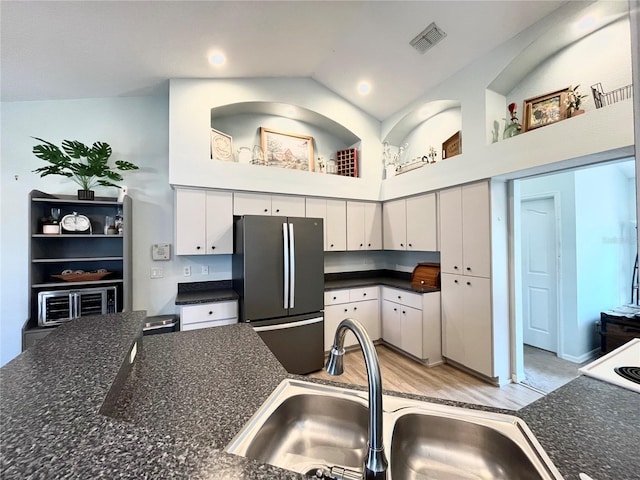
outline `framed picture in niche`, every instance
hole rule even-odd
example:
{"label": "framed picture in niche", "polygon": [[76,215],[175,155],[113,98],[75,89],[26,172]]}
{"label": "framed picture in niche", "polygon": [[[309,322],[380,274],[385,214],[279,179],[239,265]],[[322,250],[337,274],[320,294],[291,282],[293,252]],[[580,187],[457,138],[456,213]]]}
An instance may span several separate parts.
{"label": "framed picture in niche", "polygon": [[459,131],[443,142],[442,147],[442,159],[450,158],[451,157],[462,153],[461,138],[461,131]]}
{"label": "framed picture in niche", "polygon": [[282,168],[309,171],[313,171],[315,166],[313,142],[313,137],[294,133],[284,132],[264,127],[260,127],[261,146],[265,156],[265,165]]}
{"label": "framed picture in niche", "polygon": [[527,131],[558,122],[567,118],[568,111],[565,103],[567,98],[568,93],[571,87],[552,92],[525,100],[523,107],[523,119],[522,132]]}
{"label": "framed picture in niche", "polygon": [[232,144],[232,137],[211,127],[211,158],[215,160],[230,161],[234,161],[234,158]]}

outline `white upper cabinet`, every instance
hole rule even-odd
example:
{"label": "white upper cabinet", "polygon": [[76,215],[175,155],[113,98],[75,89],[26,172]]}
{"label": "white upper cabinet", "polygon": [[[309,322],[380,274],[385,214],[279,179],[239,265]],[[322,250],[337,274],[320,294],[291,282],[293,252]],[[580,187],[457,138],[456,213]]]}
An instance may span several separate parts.
{"label": "white upper cabinet", "polygon": [[346,201],[347,237],[347,250],[351,251],[364,250],[380,250],[382,247],[382,209],[380,203],[366,202]]}
{"label": "white upper cabinet", "polygon": [[305,217],[305,198],[303,197],[288,196],[282,195],[271,195],[271,215],[276,216],[299,217]]}
{"label": "white upper cabinet", "polygon": [[272,215],[272,200],[271,195],[267,194],[243,193],[233,193],[233,214],[238,216],[247,215]]}
{"label": "white upper cabinet", "polygon": [[490,277],[491,271],[491,228],[489,183],[485,181],[440,191],[440,228],[441,268],[443,272],[485,277]]}
{"label": "white upper cabinet", "polygon": [[433,251],[437,251],[437,222],[436,197],[433,193],[403,199],[385,202],[383,209],[383,226],[384,250],[392,250]]}
{"label": "white upper cabinet", "polygon": [[327,244],[325,250],[328,251],[344,251],[347,249],[346,240],[346,224],[347,220],[346,209],[346,201],[342,200],[328,200],[326,202],[326,212],[325,227]]}
{"label": "white upper cabinet", "polygon": [[462,222],[463,228],[462,245],[464,274],[469,275],[487,277],[491,277],[491,222],[489,185],[487,181],[468,185],[462,186]]}
{"label": "white upper cabinet", "polygon": [[438,246],[437,243],[437,224],[436,193],[407,198],[406,201],[406,244],[407,250],[426,251],[436,251]]}
{"label": "white upper cabinet", "polygon": [[385,250],[406,250],[406,200],[397,200],[385,202],[383,208],[383,246]]}
{"label": "white upper cabinet", "polygon": [[245,215],[257,215],[297,217],[305,217],[305,198],[301,197],[282,195],[275,195],[256,193],[234,193],[234,206],[233,213],[238,216]]}
{"label": "white upper cabinet", "polygon": [[375,203],[367,202],[364,206],[364,228],[366,245],[368,250],[382,250],[382,203]]}
{"label": "white upper cabinet", "polygon": [[233,254],[233,197],[231,192],[210,191],[190,189],[177,189],[175,193],[176,215],[176,255]]}

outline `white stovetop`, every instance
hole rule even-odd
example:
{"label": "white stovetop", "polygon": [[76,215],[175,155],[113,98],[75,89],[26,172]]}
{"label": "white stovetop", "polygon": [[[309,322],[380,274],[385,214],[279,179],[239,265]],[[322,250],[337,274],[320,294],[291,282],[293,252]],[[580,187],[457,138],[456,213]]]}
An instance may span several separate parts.
{"label": "white stovetop", "polygon": [[633,382],[622,377],[614,371],[614,367],[631,366],[640,367],[640,338],[635,338],[591,363],[578,370],[584,374],[640,393],[640,384]]}

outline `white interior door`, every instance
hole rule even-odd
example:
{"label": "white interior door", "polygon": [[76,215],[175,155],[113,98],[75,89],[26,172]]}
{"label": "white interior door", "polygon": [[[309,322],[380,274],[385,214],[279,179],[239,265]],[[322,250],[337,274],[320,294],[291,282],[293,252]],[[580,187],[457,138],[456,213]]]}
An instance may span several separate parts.
{"label": "white interior door", "polygon": [[556,232],[555,198],[546,198],[523,200],[521,204],[522,263],[523,313],[524,324],[523,333],[524,343],[539,348],[557,353],[558,321],[558,246]]}

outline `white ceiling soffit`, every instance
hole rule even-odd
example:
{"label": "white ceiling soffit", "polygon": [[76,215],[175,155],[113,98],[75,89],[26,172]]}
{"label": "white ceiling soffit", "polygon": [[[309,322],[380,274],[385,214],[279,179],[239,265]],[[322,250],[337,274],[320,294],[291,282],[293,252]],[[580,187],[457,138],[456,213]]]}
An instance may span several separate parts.
{"label": "white ceiling soffit", "polygon": [[[2,0],[0,20],[1,101],[43,100],[157,94],[166,94],[170,78],[311,77],[379,120],[386,119],[465,66],[551,13],[567,1],[514,0],[510,1],[107,1],[24,1]],[[421,56],[408,43],[432,21],[448,34],[436,47]],[[207,56],[215,48],[222,49],[229,60],[223,69],[215,69],[208,64]],[[356,91],[357,82],[366,78],[374,85],[370,94],[361,97]]]}

